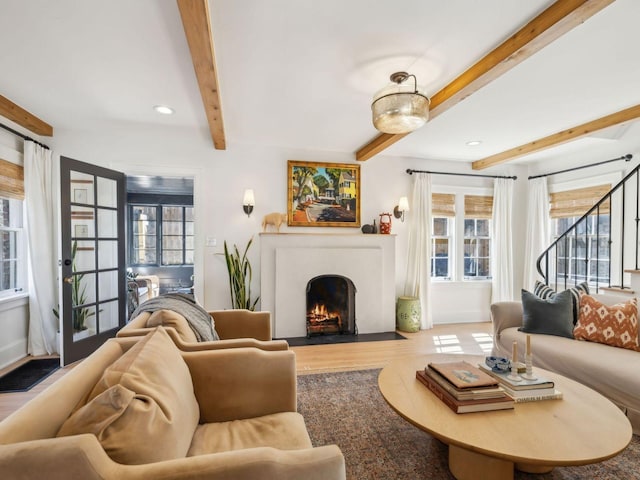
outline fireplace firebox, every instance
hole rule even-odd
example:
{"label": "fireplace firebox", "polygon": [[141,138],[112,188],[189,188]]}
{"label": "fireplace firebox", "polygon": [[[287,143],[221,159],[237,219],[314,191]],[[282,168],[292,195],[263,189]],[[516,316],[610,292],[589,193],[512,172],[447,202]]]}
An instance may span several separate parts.
{"label": "fireplace firebox", "polygon": [[354,284],[349,278],[338,275],[321,275],[313,278],[307,283],[306,294],[306,302],[307,312],[306,317],[307,337],[322,334],[357,334],[355,311],[355,299],[356,289]]}

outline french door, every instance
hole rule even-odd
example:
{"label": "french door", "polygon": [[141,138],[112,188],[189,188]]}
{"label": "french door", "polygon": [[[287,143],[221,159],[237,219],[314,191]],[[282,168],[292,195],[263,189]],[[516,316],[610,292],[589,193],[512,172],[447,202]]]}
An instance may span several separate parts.
{"label": "french door", "polygon": [[61,283],[60,288],[62,300],[61,310],[62,362],[65,365],[86,357],[116,333],[126,323],[125,201],[125,174],[65,157],[60,157],[61,250]]}

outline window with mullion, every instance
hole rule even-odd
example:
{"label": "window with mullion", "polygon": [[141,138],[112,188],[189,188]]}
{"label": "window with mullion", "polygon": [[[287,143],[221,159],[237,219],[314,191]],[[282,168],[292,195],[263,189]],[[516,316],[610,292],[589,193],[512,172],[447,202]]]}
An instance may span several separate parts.
{"label": "window with mullion", "polygon": [[433,279],[446,280],[451,280],[451,247],[452,243],[450,234],[451,228],[451,220],[447,217],[433,217],[431,264],[431,276]]}
{"label": "window with mullion", "polygon": [[131,222],[132,242],[131,247],[132,263],[138,265],[157,265],[157,206],[143,205],[131,205]]}
{"label": "window with mullion", "polygon": [[[610,246],[610,214],[605,214],[591,215],[566,237],[558,243],[558,258],[557,273],[560,278],[565,278],[572,283],[580,283],[586,281],[591,284],[608,284],[609,280]],[[555,219],[555,240],[559,237],[581,218],[576,216]]]}
{"label": "window with mullion", "polygon": [[17,292],[22,291],[25,286],[26,260],[25,253],[26,253],[23,227],[22,222],[22,215],[23,201],[19,200],[0,197],[0,240],[2,244],[0,251],[0,297],[13,295]]}
{"label": "window with mullion", "polygon": [[491,245],[490,230],[490,220],[478,218],[465,218],[464,223],[464,280],[483,280],[491,278],[490,263],[490,249]]}
{"label": "window with mullion", "polygon": [[162,265],[174,265],[193,264],[194,237],[193,234],[193,207],[173,206],[163,206],[162,211]]}

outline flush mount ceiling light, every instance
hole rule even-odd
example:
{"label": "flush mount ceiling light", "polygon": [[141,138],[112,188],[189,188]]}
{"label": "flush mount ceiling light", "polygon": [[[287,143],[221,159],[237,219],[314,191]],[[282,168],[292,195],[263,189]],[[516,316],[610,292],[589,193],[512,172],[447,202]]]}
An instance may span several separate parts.
{"label": "flush mount ceiling light", "polygon": [[166,115],[170,115],[174,113],[174,109],[168,106],[164,105],[154,105],[153,108],[156,112],[162,114]]}
{"label": "flush mount ceiling light", "polygon": [[477,146],[481,144],[483,142],[480,140],[472,140],[472,141],[465,142],[467,146]]}
{"label": "flush mount ceiling light", "polygon": [[[402,134],[411,132],[423,126],[428,121],[430,99],[422,92],[418,90],[416,76],[405,72],[395,72],[390,77],[392,84],[384,88],[375,94],[373,102],[371,106],[372,110],[373,123],[376,129],[384,133],[393,134]],[[403,83],[410,77],[413,77],[413,85]]]}

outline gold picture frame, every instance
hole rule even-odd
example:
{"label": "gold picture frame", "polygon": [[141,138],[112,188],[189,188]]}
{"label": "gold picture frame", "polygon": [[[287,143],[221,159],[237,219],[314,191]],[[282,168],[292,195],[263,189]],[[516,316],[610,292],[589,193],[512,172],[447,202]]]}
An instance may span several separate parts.
{"label": "gold picture frame", "polygon": [[287,226],[324,227],[361,227],[360,164],[350,164],[288,160],[288,169]]}

